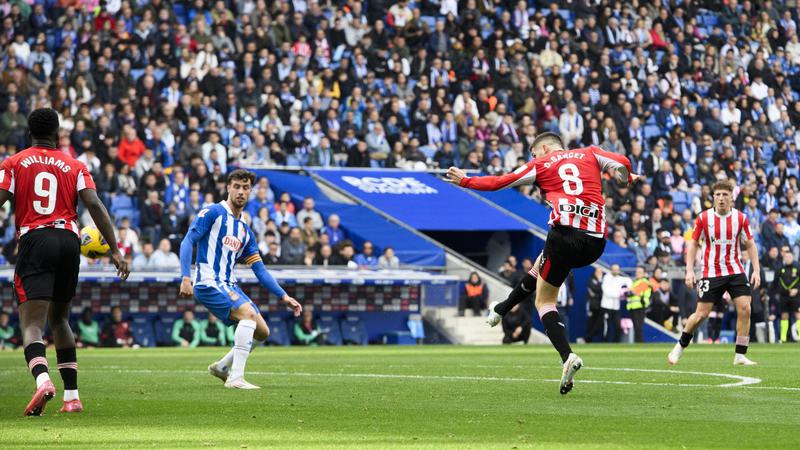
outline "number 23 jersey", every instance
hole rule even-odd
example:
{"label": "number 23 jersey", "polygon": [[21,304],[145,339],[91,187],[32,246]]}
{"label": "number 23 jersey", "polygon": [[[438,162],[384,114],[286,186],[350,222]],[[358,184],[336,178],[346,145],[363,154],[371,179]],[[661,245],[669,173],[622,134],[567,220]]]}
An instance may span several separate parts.
{"label": "number 23 jersey", "polygon": [[545,156],[531,160],[511,173],[500,176],[466,177],[462,179],[460,186],[477,190],[497,190],[509,187],[537,184],[546,194],[546,200],[552,208],[548,224],[571,227],[604,237],[606,228],[604,201],[602,193],[602,178],[604,172],[624,167],[628,170],[630,184],[631,163],[627,157],[614,153],[605,151],[595,146],[584,148],[551,152]]}
{"label": "number 23 jersey", "polygon": [[0,188],[13,194],[15,201],[15,219],[18,235],[22,236],[31,230],[39,228],[55,228],[71,230],[80,237],[80,230],[77,220],[77,207],[78,193],[84,189],[96,189],[95,184],[87,168],[83,163],[56,149],[31,147],[4,160],[0,166]]}

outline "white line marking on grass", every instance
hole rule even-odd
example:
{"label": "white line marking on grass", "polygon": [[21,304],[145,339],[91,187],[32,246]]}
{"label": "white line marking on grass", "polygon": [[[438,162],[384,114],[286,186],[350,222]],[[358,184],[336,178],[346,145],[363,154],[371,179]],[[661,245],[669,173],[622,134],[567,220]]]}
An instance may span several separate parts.
{"label": "white line marking on grass", "polygon": [[694,375],[703,376],[711,376],[737,380],[737,382],[724,384],[715,386],[726,388],[731,387],[737,387],[758,384],[762,382],[762,380],[758,378],[730,374],[718,373],[712,373],[692,371],[669,370],[663,369],[645,369],[623,368],[584,367],[585,369],[596,370],[631,372],[657,373],[680,374]]}

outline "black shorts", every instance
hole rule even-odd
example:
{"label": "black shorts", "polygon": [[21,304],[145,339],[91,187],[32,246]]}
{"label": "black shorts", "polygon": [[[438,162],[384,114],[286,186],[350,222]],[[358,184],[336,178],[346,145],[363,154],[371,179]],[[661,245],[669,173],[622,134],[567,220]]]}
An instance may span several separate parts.
{"label": "black shorts", "polygon": [[29,299],[47,299],[57,302],[70,302],[75,295],[78,281],[80,258],[80,240],[73,231],[52,228],[34,229],[22,236],[19,242],[18,260],[16,264],[14,280],[15,284],[15,294],[19,303],[23,303]]}
{"label": "black shorts", "polygon": [[719,304],[725,292],[729,294],[732,299],[743,296],[751,296],[751,286],[745,274],[737,274],[732,275],[700,279],[697,284],[698,302],[714,303]]}
{"label": "black shorts", "polygon": [[549,230],[539,266],[539,277],[554,286],[560,286],[567,277],[572,269],[583,267],[593,263],[599,259],[605,248],[606,242],[605,238],[598,238],[571,227],[555,226]]}
{"label": "black shorts", "polygon": [[792,297],[781,295],[780,298],[780,313],[797,313],[800,309],[800,298],[796,297]]}

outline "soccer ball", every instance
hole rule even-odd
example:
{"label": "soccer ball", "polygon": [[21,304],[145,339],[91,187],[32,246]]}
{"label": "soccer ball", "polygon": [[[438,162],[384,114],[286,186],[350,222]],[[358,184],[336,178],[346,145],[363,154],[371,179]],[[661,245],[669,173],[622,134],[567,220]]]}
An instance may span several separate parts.
{"label": "soccer ball", "polygon": [[98,229],[93,226],[86,226],[81,231],[81,253],[85,256],[94,259],[109,253],[110,247]]}

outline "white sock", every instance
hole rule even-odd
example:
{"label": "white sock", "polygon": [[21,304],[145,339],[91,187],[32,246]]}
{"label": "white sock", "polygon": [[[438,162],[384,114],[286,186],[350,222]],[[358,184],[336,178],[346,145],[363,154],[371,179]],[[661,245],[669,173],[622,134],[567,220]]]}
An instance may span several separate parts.
{"label": "white sock", "polygon": [[256,326],[256,322],[252,320],[241,320],[237,326],[234,335],[233,360],[229,376],[229,379],[233,380],[238,379],[243,377],[246,362],[253,344],[253,337]]}
{"label": "white sock", "polygon": [[45,372],[40,374],[39,374],[36,379],[37,389],[41,387],[45,382],[50,381],[49,373]]}
{"label": "white sock", "polygon": [[[225,371],[229,370],[232,364],[233,360],[234,351],[232,348],[223,358],[216,362],[217,367],[221,370]],[[253,339],[253,343],[250,351],[251,353],[256,348],[262,345],[266,340],[259,340]]]}
{"label": "white sock", "polygon": [[63,400],[66,402],[74,400],[79,400],[79,396],[78,391],[77,389],[73,390],[64,390]]}

